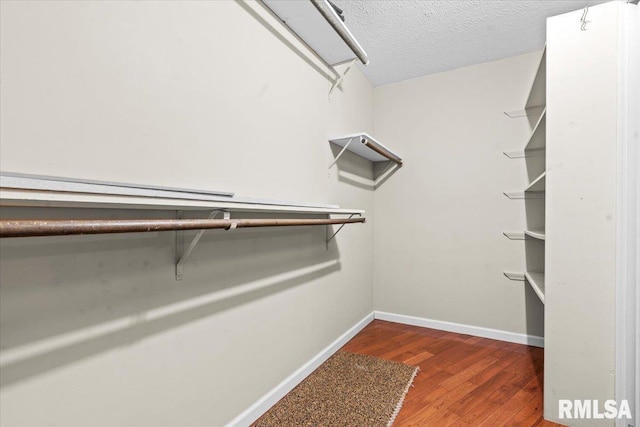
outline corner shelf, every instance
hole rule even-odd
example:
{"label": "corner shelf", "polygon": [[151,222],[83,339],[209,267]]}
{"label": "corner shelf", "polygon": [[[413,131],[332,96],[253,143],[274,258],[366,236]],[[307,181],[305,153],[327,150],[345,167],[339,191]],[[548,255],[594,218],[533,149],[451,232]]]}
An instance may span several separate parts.
{"label": "corner shelf", "polygon": [[351,151],[359,156],[374,162],[390,161],[395,163],[399,166],[403,166],[403,160],[395,153],[366,133],[355,134],[329,139],[329,142],[339,146],[343,148],[334,161],[331,166],[333,165],[345,150]]}
{"label": "corner shelf", "polygon": [[532,288],[543,304],[545,303],[545,276],[543,272],[525,272],[524,276],[525,276],[526,281]]}

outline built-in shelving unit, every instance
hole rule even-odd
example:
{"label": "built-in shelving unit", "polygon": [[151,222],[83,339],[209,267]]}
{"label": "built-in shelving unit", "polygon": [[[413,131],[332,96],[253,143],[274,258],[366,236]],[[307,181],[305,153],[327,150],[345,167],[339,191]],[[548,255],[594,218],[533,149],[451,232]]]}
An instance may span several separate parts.
{"label": "built-in shelving unit", "polygon": [[[232,193],[164,187],[141,186],[132,184],[6,173],[0,173],[0,206],[51,208],[128,209],[157,210],[176,210],[176,219],[6,219],[0,220],[0,238],[144,232],[177,231],[176,248],[176,280],[182,279],[184,263],[206,230],[214,229],[233,230],[238,228],[341,225],[333,234],[327,227],[327,246],[344,225],[365,222],[364,210],[354,209],[342,209],[338,206],[297,202],[286,202],[262,199],[235,197]],[[184,211],[210,211],[208,218],[184,218]],[[182,247],[185,230],[198,230],[197,234],[186,248]],[[246,218],[248,212],[256,214],[269,214],[269,217]],[[243,218],[231,218],[233,212],[244,212]],[[281,216],[295,214],[296,218]],[[335,218],[331,215],[348,216]]]}
{"label": "built-in shelving unit", "polygon": [[546,174],[546,49],[543,51],[524,109],[504,113],[511,118],[523,117],[528,120],[531,130],[522,150],[503,152],[510,159],[524,159],[529,176],[537,176],[521,191],[503,193],[511,199],[524,199],[527,223],[524,231],[520,233],[513,231],[502,233],[512,240],[524,240],[525,252],[525,273],[520,273],[505,271],[505,276],[512,280],[525,280],[544,305],[545,299],[544,274],[544,255],[546,235],[544,224],[545,216]]}

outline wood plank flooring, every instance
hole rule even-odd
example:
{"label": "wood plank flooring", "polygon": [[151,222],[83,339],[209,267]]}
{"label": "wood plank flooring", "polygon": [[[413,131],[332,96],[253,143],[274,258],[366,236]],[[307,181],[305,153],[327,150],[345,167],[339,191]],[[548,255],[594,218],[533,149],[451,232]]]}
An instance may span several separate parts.
{"label": "wood plank flooring", "polygon": [[488,339],[383,321],[375,320],[344,346],[343,350],[401,362],[421,368],[393,426],[488,426],[560,426],[542,418],[542,381],[544,357],[543,349]]}

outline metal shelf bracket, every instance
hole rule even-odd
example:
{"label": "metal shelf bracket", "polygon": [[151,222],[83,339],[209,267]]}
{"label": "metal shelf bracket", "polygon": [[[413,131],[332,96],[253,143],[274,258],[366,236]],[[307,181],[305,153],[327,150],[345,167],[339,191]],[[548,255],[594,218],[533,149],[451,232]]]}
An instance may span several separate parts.
{"label": "metal shelf bracket", "polygon": [[[194,249],[206,230],[199,230],[186,249],[182,250],[184,246],[184,231],[176,231],[176,252],[177,256],[176,260],[175,275],[176,280],[179,281],[183,279],[184,264]],[[208,218],[213,219],[220,214],[222,219],[230,219],[230,213],[223,210],[215,210],[210,213]],[[182,212],[179,212],[177,217],[182,218]],[[230,229],[234,229],[235,225],[234,223]]]}
{"label": "metal shelf bracket", "polygon": [[328,169],[330,169],[336,164],[339,159],[348,148],[349,146],[353,141],[356,137],[352,137],[345,145],[339,153],[335,158],[331,164],[330,164]]}
{"label": "metal shelf bracket", "polygon": [[[329,246],[329,242],[336,237],[336,236],[342,229],[346,224],[342,224],[334,233],[329,236],[330,228],[330,226],[327,226],[326,231],[327,236],[326,245],[328,251]],[[359,214],[352,214],[349,216],[349,220],[350,219],[357,215],[357,216],[361,216],[361,214],[357,213]]]}
{"label": "metal shelf bracket", "polygon": [[355,57],[349,64],[346,68],[342,74],[340,74],[336,71],[338,75],[336,79],[333,83],[329,93],[330,96],[334,91],[342,82],[351,68],[357,59]]}

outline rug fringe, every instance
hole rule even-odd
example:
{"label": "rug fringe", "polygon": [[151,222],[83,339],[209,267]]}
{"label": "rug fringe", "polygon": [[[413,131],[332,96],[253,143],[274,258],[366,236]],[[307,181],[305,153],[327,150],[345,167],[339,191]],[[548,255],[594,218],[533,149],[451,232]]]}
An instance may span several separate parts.
{"label": "rug fringe", "polygon": [[409,390],[409,389],[413,384],[414,380],[420,369],[419,367],[416,367],[397,405],[393,413],[391,418],[387,424],[387,427],[391,427],[395,421],[395,420],[401,409],[404,402],[405,397]]}

